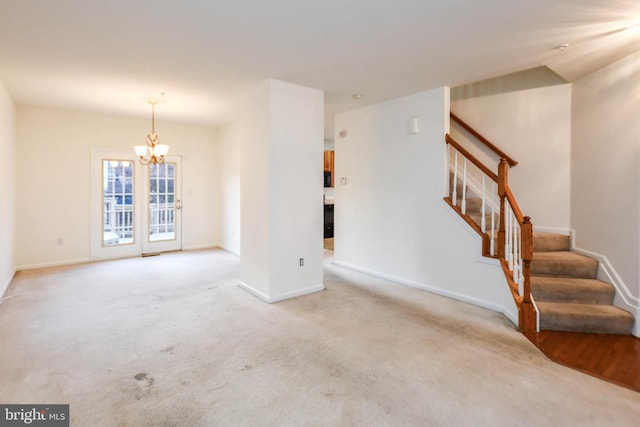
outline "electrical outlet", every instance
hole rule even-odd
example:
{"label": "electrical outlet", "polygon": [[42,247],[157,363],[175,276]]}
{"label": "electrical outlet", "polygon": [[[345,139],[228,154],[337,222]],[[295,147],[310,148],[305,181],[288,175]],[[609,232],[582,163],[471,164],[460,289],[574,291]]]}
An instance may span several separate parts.
{"label": "electrical outlet", "polygon": [[347,178],[345,177],[341,177],[340,180],[340,184],[342,185],[346,185],[347,183]]}
{"label": "electrical outlet", "polygon": [[299,261],[299,266],[304,266],[304,258],[300,258]]}
{"label": "electrical outlet", "polygon": [[64,243],[64,242],[63,238],[58,238],[56,239],[56,243],[58,246],[62,246]]}

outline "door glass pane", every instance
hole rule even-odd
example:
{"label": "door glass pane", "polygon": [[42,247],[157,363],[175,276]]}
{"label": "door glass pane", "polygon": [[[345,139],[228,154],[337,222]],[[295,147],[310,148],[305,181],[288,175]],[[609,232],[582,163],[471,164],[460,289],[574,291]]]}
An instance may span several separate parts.
{"label": "door glass pane", "polygon": [[175,239],[175,206],[174,202],[175,174],[175,163],[167,163],[159,165],[149,164],[149,241],[154,241],[171,240]]}
{"label": "door glass pane", "polygon": [[133,243],[133,227],[134,209],[133,202],[133,162],[116,160],[103,160],[103,246],[107,246],[129,244]]}

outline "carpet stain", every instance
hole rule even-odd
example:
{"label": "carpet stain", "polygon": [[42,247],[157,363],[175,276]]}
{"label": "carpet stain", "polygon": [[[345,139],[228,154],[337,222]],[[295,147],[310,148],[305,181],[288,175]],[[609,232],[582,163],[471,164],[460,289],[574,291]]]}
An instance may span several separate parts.
{"label": "carpet stain", "polygon": [[146,379],[148,374],[144,372],[143,372],[135,375],[134,378],[139,381]]}
{"label": "carpet stain", "polygon": [[134,395],[137,401],[150,395],[152,391],[155,379],[146,372],[142,372],[135,375],[133,378],[140,382],[145,381],[140,386],[140,390]]}
{"label": "carpet stain", "polygon": [[239,371],[247,371],[252,369],[254,367],[251,365],[246,365]]}
{"label": "carpet stain", "polygon": [[229,383],[227,382],[224,383],[210,388],[210,391],[215,391],[220,390],[226,387]]}
{"label": "carpet stain", "polygon": [[169,346],[161,350],[160,351],[160,352],[174,354],[173,350],[175,349],[175,346]]}
{"label": "carpet stain", "polygon": [[218,288],[218,286],[211,286],[207,288],[210,290],[212,290]]}

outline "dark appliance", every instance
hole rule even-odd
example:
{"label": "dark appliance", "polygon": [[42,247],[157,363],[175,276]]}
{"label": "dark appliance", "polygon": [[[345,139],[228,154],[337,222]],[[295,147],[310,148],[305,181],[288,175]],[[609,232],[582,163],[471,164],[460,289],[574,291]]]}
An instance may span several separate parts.
{"label": "dark appliance", "polygon": [[324,187],[331,187],[331,175],[332,175],[330,171],[324,171]]}

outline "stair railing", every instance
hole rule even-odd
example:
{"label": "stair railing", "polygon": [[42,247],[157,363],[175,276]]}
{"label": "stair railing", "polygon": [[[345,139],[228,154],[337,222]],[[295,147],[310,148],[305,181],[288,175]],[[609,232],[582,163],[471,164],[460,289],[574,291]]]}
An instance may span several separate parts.
{"label": "stair railing", "polygon": [[[451,186],[451,197],[445,199],[466,221],[474,229],[483,237],[483,255],[487,256],[496,257],[498,244],[496,240],[498,228],[499,210],[498,199],[499,195],[497,191],[498,175],[492,171],[451,137],[448,133],[444,138],[451,147],[450,154]],[[476,223],[472,218],[467,215],[468,188],[472,188],[481,199],[480,215],[480,224]],[[462,185],[458,195],[458,183]]]}
{"label": "stair railing", "polygon": [[[447,134],[444,139],[450,147],[449,156],[452,183],[450,197],[445,197],[445,201],[473,228],[483,237],[483,256],[498,257],[518,310],[518,328],[523,332],[535,332],[537,328],[537,314],[531,298],[530,279],[530,266],[533,256],[533,227],[529,217],[523,216],[518,204],[508,184],[508,175],[509,167],[518,164],[492,144],[489,148],[498,150],[501,156],[497,174],[485,165]],[[467,198],[469,190],[475,193],[481,198],[480,215],[480,225],[467,214]],[[477,138],[483,143],[486,138]],[[491,223],[487,225],[487,215]],[[473,129],[474,136],[479,134]],[[458,183],[462,184],[459,192]],[[491,214],[486,214],[489,209]]]}
{"label": "stair railing", "polygon": [[533,226],[529,217],[523,215],[517,202],[508,184],[508,175],[509,165],[506,159],[502,158],[498,166],[498,194],[500,198],[500,227],[498,233],[498,256],[499,260],[517,306],[519,317],[518,321],[520,330],[525,333],[537,331],[537,314],[531,297],[530,276],[530,265],[533,258]]}
{"label": "stair railing", "polygon": [[499,156],[497,157],[506,159],[510,167],[516,166],[519,163],[496,146],[456,115],[454,113],[450,113],[450,117],[453,121],[457,123],[468,132],[475,138],[485,146]]}

